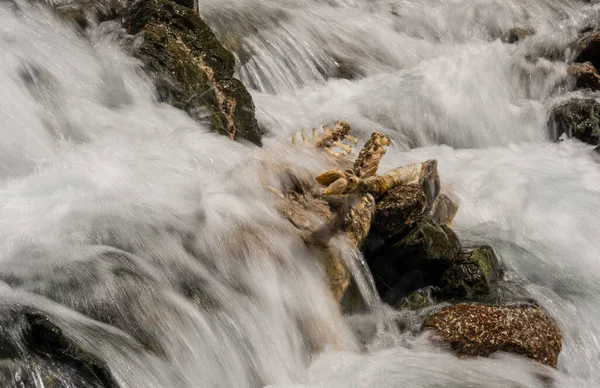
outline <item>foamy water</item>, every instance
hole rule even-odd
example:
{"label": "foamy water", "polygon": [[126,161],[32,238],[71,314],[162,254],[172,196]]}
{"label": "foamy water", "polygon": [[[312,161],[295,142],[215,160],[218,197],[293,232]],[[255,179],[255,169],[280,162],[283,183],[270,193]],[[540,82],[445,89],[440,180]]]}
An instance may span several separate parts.
{"label": "foamy water", "polygon": [[[544,387],[550,376],[558,387],[595,387],[599,384],[600,250],[595,233],[600,225],[594,211],[600,207],[600,169],[590,147],[575,141],[549,143],[546,127],[547,110],[569,89],[564,62],[571,55],[565,46],[596,8],[573,1],[370,1],[364,0],[296,1],[240,0],[219,2],[199,0],[199,11],[238,58],[237,75],[251,88],[260,122],[268,131],[263,150],[217,136],[172,107],[157,103],[151,86],[135,61],[120,50],[114,24],[100,25],[84,37],[46,10],[24,3],[0,4],[0,201],[0,277],[4,302],[27,304],[43,310],[79,344],[105,360],[122,387],[520,387]],[[276,212],[273,198],[260,183],[280,184],[277,173],[285,163],[296,164],[316,175],[328,166],[313,152],[290,147],[289,136],[300,128],[316,126],[336,119],[348,120],[362,141],[375,129],[389,134],[393,143],[382,162],[382,169],[438,157],[441,179],[460,197],[461,207],[454,224],[463,240],[492,244],[512,280],[524,286],[557,321],[565,336],[557,371],[508,355],[463,361],[429,344],[425,337],[385,330],[391,312],[371,299],[372,316],[344,317],[330,297],[318,263],[286,221]],[[524,24],[535,26],[539,33],[518,45],[507,45],[499,39],[508,28]],[[338,247],[350,263],[355,263],[355,253],[340,241]]]}

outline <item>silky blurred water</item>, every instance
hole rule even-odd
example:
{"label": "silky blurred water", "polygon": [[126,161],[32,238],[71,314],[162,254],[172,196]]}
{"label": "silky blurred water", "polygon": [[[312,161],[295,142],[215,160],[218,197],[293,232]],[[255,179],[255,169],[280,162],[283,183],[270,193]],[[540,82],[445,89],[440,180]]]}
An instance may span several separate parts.
{"label": "silky blurred water", "polygon": [[[600,207],[600,170],[591,148],[572,139],[558,144],[549,142],[546,126],[548,110],[570,93],[565,64],[571,54],[567,45],[597,12],[597,7],[574,1],[417,0],[236,0],[220,2],[199,0],[199,11],[238,60],[237,75],[251,89],[260,123],[268,131],[263,148],[233,142],[209,132],[180,111],[158,102],[138,63],[119,48],[122,31],[109,22],[92,28],[86,37],[43,7],[28,3],[0,3],[0,274],[3,304],[28,304],[45,312],[78,343],[107,362],[121,387],[546,387],[549,380],[559,387],[594,387],[599,385],[600,251],[595,232],[600,226],[594,211]],[[382,163],[381,170],[437,157],[442,182],[460,198],[461,207],[453,226],[465,241],[492,244],[511,280],[522,285],[556,319],[565,337],[557,371],[508,354],[487,359],[461,360],[429,344],[426,337],[384,330],[391,312],[371,298],[371,315],[344,317],[328,292],[319,262],[275,209],[274,198],[261,184],[281,185],[279,174],[288,162],[314,175],[323,171],[328,163],[312,151],[290,147],[289,136],[301,128],[317,126],[339,119],[347,120],[362,141],[374,130],[386,132],[393,142]],[[511,26],[535,26],[537,34],[516,45],[504,43],[502,36]],[[356,253],[339,240],[335,247],[358,269]],[[362,291],[368,295],[367,279]]]}

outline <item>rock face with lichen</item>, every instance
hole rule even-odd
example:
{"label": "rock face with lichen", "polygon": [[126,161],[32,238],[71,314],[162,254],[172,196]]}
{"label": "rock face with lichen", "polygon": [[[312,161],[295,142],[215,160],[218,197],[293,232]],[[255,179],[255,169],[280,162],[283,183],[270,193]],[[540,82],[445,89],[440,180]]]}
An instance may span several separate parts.
{"label": "rock face with lichen", "polygon": [[555,322],[536,307],[528,306],[487,306],[461,303],[446,308],[426,319],[423,325],[423,329],[432,330],[438,338],[449,344],[453,351],[459,356],[487,356],[496,352],[512,352],[556,368],[558,356],[561,350],[561,333]]}
{"label": "rock face with lichen", "polygon": [[594,98],[575,98],[559,105],[552,110],[548,121],[548,125],[551,135],[554,139],[558,139],[561,135],[565,134],[569,137],[574,137],[589,144],[596,145],[600,144],[600,104]]}
{"label": "rock face with lichen", "polygon": [[189,113],[193,118],[201,121],[208,120],[213,130],[234,139],[246,139],[257,145],[261,145],[261,133],[254,115],[254,105],[250,95],[242,83],[233,77],[235,62],[233,55],[220,44],[213,33],[194,10],[167,0],[138,0],[123,12],[123,24],[128,33],[142,37],[141,43],[132,48],[133,54],[143,62],[144,69],[153,77],[160,99]]}

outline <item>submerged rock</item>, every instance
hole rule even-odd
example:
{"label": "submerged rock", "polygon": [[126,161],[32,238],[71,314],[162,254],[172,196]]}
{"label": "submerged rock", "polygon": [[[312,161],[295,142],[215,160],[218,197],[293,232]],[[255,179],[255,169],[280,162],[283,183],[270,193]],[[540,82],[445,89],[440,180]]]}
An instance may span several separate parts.
{"label": "submerged rock", "polygon": [[491,293],[495,284],[503,278],[504,273],[492,248],[488,246],[481,246],[474,249],[462,252],[454,261],[452,265],[443,275],[441,279],[442,294],[447,297],[463,297],[467,299],[472,299],[487,295]]}
{"label": "submerged rock", "polygon": [[526,27],[514,27],[509,30],[506,34],[505,39],[508,43],[516,43],[521,41],[527,37],[535,34],[535,28],[524,26]]}
{"label": "submerged rock", "polygon": [[562,335],[555,322],[536,307],[512,305],[502,306],[489,306],[461,303],[443,309],[425,320],[422,328],[433,331],[439,339],[449,344],[453,351],[460,356],[487,356],[496,352],[512,352],[556,368],[558,356],[561,350]]}
{"label": "submerged rock", "polygon": [[84,349],[76,342],[67,336],[60,327],[53,323],[47,315],[30,307],[11,305],[1,305],[0,332],[0,379],[5,387],[12,387],[39,386],[36,382],[43,381],[45,387],[75,387],[118,388],[118,385],[105,362]]}
{"label": "submerged rock", "polygon": [[575,87],[578,89],[583,89],[600,90],[600,76],[594,66],[589,63],[583,63],[581,64],[572,64],[567,67],[567,73],[575,79],[576,83]]}
{"label": "submerged rock", "polygon": [[559,105],[552,110],[548,123],[551,136],[557,141],[564,133],[569,137],[574,137],[582,141],[592,145],[598,145],[600,140],[600,104],[594,98],[575,98]]}
{"label": "submerged rock", "polygon": [[133,54],[143,62],[145,68],[153,78],[161,100],[186,111],[195,119],[203,121],[208,111],[210,124],[213,130],[234,139],[246,139],[257,145],[261,145],[261,135],[254,113],[254,105],[250,95],[242,83],[233,77],[235,62],[233,55],[220,44],[208,26],[194,10],[167,0],[139,0],[125,10],[123,16],[123,24],[129,34],[139,34],[143,39],[141,43],[133,48]]}
{"label": "submerged rock", "polygon": [[125,1],[119,0],[72,0],[58,3],[54,7],[55,12],[60,16],[75,23],[80,27],[84,29],[90,25],[90,22],[101,22],[114,19],[122,11],[125,6]]}

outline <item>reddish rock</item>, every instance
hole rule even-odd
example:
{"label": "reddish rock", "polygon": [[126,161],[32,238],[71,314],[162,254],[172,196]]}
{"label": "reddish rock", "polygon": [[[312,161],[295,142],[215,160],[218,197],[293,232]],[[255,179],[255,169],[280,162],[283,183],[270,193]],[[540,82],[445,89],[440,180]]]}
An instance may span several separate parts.
{"label": "reddish rock", "polygon": [[568,66],[567,71],[570,76],[575,78],[576,82],[576,89],[583,89],[600,90],[600,76],[597,71],[595,67],[590,63],[577,63]]}
{"label": "reddish rock", "polygon": [[446,308],[426,319],[423,325],[423,329],[433,330],[438,338],[449,344],[455,353],[460,356],[486,356],[499,351],[515,353],[524,356],[556,368],[558,356],[561,350],[561,333],[555,322],[536,307],[528,306],[489,306],[461,303]]}

